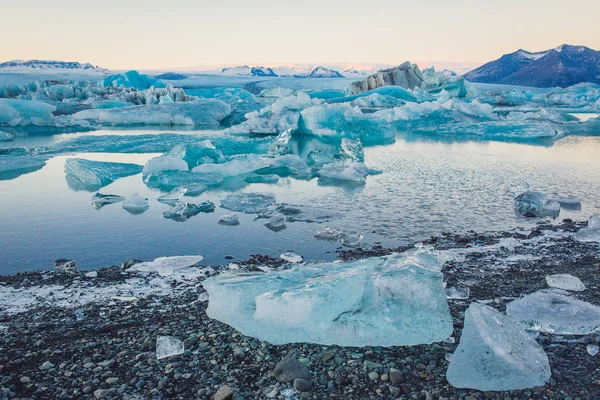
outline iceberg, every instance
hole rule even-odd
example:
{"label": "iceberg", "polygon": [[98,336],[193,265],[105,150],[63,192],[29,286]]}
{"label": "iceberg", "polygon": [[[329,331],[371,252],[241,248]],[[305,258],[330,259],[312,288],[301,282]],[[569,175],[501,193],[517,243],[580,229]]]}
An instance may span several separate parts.
{"label": "iceberg", "polygon": [[135,164],[118,163],[110,162],[93,161],[77,158],[70,158],[65,161],[65,170],[67,182],[72,189],[77,190],[95,191],[111,183],[120,178],[138,174],[142,171],[142,166]]}
{"label": "iceberg", "polygon": [[551,374],[548,359],[543,349],[517,322],[488,306],[473,302],[466,311],[464,326],[458,347],[452,356],[446,375],[448,381],[453,387],[474,389],[484,391],[497,391],[518,390],[539,386],[543,386],[549,381]]}
{"label": "iceberg", "polygon": [[320,239],[318,240],[331,241],[329,242],[337,241],[339,237],[342,233],[342,231],[338,229],[330,227],[327,227],[322,230],[318,231],[315,235],[315,238]]}
{"label": "iceberg", "polygon": [[184,343],[180,340],[173,337],[167,336],[158,336],[156,342],[156,358],[160,360],[166,358],[182,354],[184,353]]}
{"label": "iceberg", "polygon": [[40,169],[46,165],[47,158],[42,156],[18,155],[0,155],[0,180],[8,180],[13,179],[21,175],[35,171]]}
{"label": "iceberg", "polygon": [[149,208],[149,204],[146,198],[144,198],[135,192],[134,194],[125,200],[122,205],[122,208],[134,215],[143,213]]}
{"label": "iceberg", "polygon": [[350,247],[357,247],[363,242],[364,236],[362,233],[353,231],[344,231],[331,227],[327,227],[322,230],[318,231],[315,236],[318,240],[331,241],[338,241],[345,246]]}
{"label": "iceberg", "polygon": [[526,214],[530,213],[537,217],[549,216],[555,218],[560,214],[560,206],[557,202],[551,201],[545,193],[531,190],[527,184],[525,184],[526,188],[525,192],[515,197],[515,206],[517,211],[522,214]]}
{"label": "iceberg", "polygon": [[186,193],[188,195],[192,195],[189,188],[194,188],[201,193],[203,191],[208,187],[218,185],[223,181],[223,177],[221,175],[213,173],[209,174],[199,174],[183,171],[165,171],[157,174],[150,174],[144,177],[144,182],[148,187],[160,189],[158,190],[169,192],[178,187],[184,187],[188,189]]}
{"label": "iceberg", "polygon": [[581,282],[579,278],[573,276],[568,274],[556,274],[552,275],[546,276],[546,281],[549,287],[559,289],[570,291],[577,291],[577,292],[585,290],[585,285]]}
{"label": "iceberg", "polygon": [[353,162],[348,165],[341,163],[332,163],[324,165],[318,172],[318,176],[323,179],[334,181],[343,181],[364,184],[366,181],[366,177],[369,175],[370,171],[362,162]]}
{"label": "iceberg", "polygon": [[180,144],[171,149],[166,155],[182,159],[187,163],[190,169],[203,164],[215,163],[216,164],[225,162],[225,157],[222,151],[216,148],[213,142],[207,139],[199,142],[200,143],[186,144]]}
{"label": "iceberg", "polygon": [[162,276],[168,276],[172,275],[174,271],[193,266],[199,263],[203,260],[203,256],[195,255],[193,256],[182,256],[160,257],[150,262],[144,262],[135,264],[127,271],[155,272]]}
{"label": "iceberg", "polygon": [[179,201],[173,206],[170,210],[163,212],[163,217],[167,219],[171,219],[176,221],[181,222],[185,221],[203,211],[198,205]]}
{"label": "iceberg", "polygon": [[581,210],[581,201],[578,199],[574,197],[570,196],[566,197],[555,197],[550,199],[550,201],[552,201],[556,202],[560,205],[561,209],[574,210]]}
{"label": "iceberg", "polygon": [[163,172],[164,171],[188,171],[188,165],[183,159],[171,156],[167,156],[163,155],[158,157],[153,158],[146,162],[143,168],[142,172],[144,176],[154,173],[154,174]]}
{"label": "iceberg", "polygon": [[16,126],[17,125],[46,125],[50,124],[53,118],[53,112],[56,111],[56,107],[52,105],[39,101],[14,99],[6,99],[0,98],[0,125]]}
{"label": "iceberg", "polygon": [[559,292],[548,290],[541,290],[513,301],[507,305],[506,313],[522,323],[528,329],[563,335],[585,335],[600,331],[600,307],[573,298]]}
{"label": "iceberg", "polygon": [[362,81],[354,82],[350,85],[350,91],[354,94],[361,93],[381,87],[391,85],[400,86],[407,89],[412,89],[421,86],[424,82],[422,73],[417,65],[406,61],[406,62],[396,67],[382,70],[374,74],[369,76]]}
{"label": "iceberg", "polygon": [[586,227],[582,228],[575,234],[574,239],[578,241],[585,242],[596,242],[600,243],[600,215],[597,214],[590,217]]}
{"label": "iceberg", "polygon": [[96,209],[100,209],[106,205],[112,204],[126,200],[124,197],[116,195],[96,193],[92,198],[92,206]]}
{"label": "iceberg", "polygon": [[144,74],[140,74],[138,71],[132,70],[124,73],[107,76],[103,82],[105,87],[109,86],[120,87],[134,88],[139,90],[148,89],[152,87],[160,88],[161,87],[165,87],[165,84]]}
{"label": "iceberg", "polygon": [[235,214],[225,215],[221,216],[218,221],[219,224],[229,226],[235,226],[240,224],[238,215],[234,213]]}
{"label": "iceberg", "polygon": [[275,204],[276,200],[274,194],[262,193],[235,193],[221,201],[221,207],[232,211],[245,213],[248,214],[254,214],[266,211],[267,208]]}
{"label": "iceberg", "polygon": [[12,134],[7,132],[1,131],[0,132],[0,142],[4,142],[13,141],[15,138],[16,137]]}
{"label": "iceberg", "polygon": [[107,109],[103,110],[93,109],[80,111],[71,116],[73,120],[86,121],[93,125],[110,126],[141,126],[146,125],[183,126],[194,126],[208,128],[218,128],[221,121],[227,117],[231,112],[229,105],[218,100],[206,99],[201,99],[195,101],[164,104],[156,104],[132,107]]}
{"label": "iceberg", "polygon": [[453,333],[452,321],[442,283],[441,267],[436,258],[427,252],[415,252],[342,263],[306,264],[283,270],[260,273],[240,273],[228,272],[206,279],[203,284],[210,296],[207,313],[210,317],[228,324],[244,334],[275,344],[302,342],[347,346],[384,346],[413,345],[442,341]]}

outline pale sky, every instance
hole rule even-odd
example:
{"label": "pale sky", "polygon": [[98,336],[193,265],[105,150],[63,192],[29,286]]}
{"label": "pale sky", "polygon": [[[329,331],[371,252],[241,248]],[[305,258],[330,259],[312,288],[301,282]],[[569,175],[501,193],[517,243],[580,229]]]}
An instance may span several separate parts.
{"label": "pale sky", "polygon": [[164,69],[208,65],[270,64],[277,63],[334,63],[341,62],[398,64],[404,61],[446,61],[482,63],[521,48],[536,52],[565,43],[600,49],[600,0],[435,0],[423,1],[409,0],[176,0],[3,0],[0,13],[0,61],[19,59],[49,59],[86,62],[112,69]]}

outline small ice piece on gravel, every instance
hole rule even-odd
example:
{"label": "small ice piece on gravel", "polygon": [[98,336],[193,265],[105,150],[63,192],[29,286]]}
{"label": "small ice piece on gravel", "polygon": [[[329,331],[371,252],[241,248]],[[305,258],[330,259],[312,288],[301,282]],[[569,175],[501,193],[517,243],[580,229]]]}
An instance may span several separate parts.
{"label": "small ice piece on gravel", "polygon": [[235,214],[224,215],[219,218],[218,223],[222,225],[231,226],[235,226],[240,224],[239,217],[238,215],[234,213]]}
{"label": "small ice piece on gravel", "polygon": [[557,274],[553,275],[546,276],[546,281],[549,287],[554,288],[570,291],[575,291],[579,292],[585,290],[585,285],[581,282],[579,278],[573,276],[568,274]]}
{"label": "small ice piece on gravel", "polygon": [[583,242],[600,242],[600,215],[597,214],[590,217],[588,221],[587,227],[581,228],[574,236],[575,240]]}
{"label": "small ice piece on gravel", "polygon": [[551,290],[540,290],[513,301],[507,305],[506,313],[517,320],[521,321],[526,328],[543,332],[564,335],[585,335],[600,331],[600,307],[588,303]]}
{"label": "small ice piece on gravel", "polygon": [[298,263],[302,261],[303,260],[302,256],[298,255],[295,254],[290,252],[287,252],[280,255],[280,258],[291,263]]}
{"label": "small ice piece on gravel", "polygon": [[97,271],[92,271],[85,274],[85,276],[89,278],[96,278],[98,275]]}
{"label": "small ice piece on gravel", "polygon": [[184,345],[182,341],[176,338],[169,336],[158,336],[156,342],[156,358],[161,359],[179,355],[184,353]]}
{"label": "small ice piece on gravel", "polygon": [[525,191],[521,194],[515,197],[514,202],[515,202],[515,206],[518,212],[524,215],[530,215],[537,217],[544,217],[548,216],[554,218],[558,216],[560,212],[560,204],[549,199],[546,193],[531,190],[529,185],[525,184]]}
{"label": "small ice piece on gravel", "polygon": [[446,288],[446,294],[448,299],[459,299],[461,300],[468,299],[470,294],[470,288],[468,287],[453,287],[455,286]]}
{"label": "small ice piece on gravel", "polygon": [[464,326],[458,347],[450,359],[450,363],[446,375],[448,382],[456,388],[466,388],[484,391],[497,391],[518,390],[540,386],[544,386],[549,379],[551,374],[548,359],[543,349],[517,322],[488,306],[478,303],[472,303],[466,312]]}
{"label": "small ice piece on gravel", "polygon": [[64,259],[59,259],[54,262],[54,264],[55,268],[60,271],[62,271],[66,273],[75,273],[77,269],[76,261],[72,260]]}
{"label": "small ice piece on gravel", "polygon": [[280,214],[275,214],[264,225],[265,226],[269,229],[276,232],[283,230],[286,228],[286,223],[285,225],[286,220],[285,216],[284,216]]}
{"label": "small ice piece on gravel", "polygon": [[590,344],[586,346],[586,349],[589,355],[594,356],[596,356],[598,353],[600,349],[598,345]]}
{"label": "small ice piece on gravel", "polygon": [[262,193],[237,193],[229,196],[221,201],[221,207],[233,211],[250,214],[254,214],[266,211],[268,207],[274,205],[276,201],[274,194]]}
{"label": "small ice piece on gravel", "polygon": [[338,239],[342,245],[349,247],[357,247],[360,245],[364,238],[364,234],[357,232],[352,231],[350,232],[343,232],[338,235]]}
{"label": "small ice piece on gravel", "polygon": [[122,203],[122,208],[134,215],[143,213],[149,208],[149,204],[146,198],[144,198],[138,194],[135,193]]}
{"label": "small ice piece on gravel", "polygon": [[342,231],[338,229],[329,227],[327,227],[322,230],[318,231],[315,235],[315,236],[318,240],[333,241],[337,241]]}
{"label": "small ice piece on gravel", "polygon": [[106,205],[124,201],[125,199],[124,197],[116,195],[96,193],[92,198],[92,206],[96,209],[100,209]]}
{"label": "small ice piece on gravel", "polygon": [[187,189],[183,187],[177,187],[170,192],[164,195],[160,196],[157,200],[159,202],[173,206],[179,202],[181,198],[181,197],[185,195],[187,191]]}
{"label": "small ice piece on gravel", "polygon": [[197,255],[195,256],[184,256],[162,257],[157,258],[153,261],[149,262],[144,262],[133,265],[128,271],[135,271],[156,272],[161,276],[167,276],[172,275],[174,271],[195,265],[204,259],[202,256]]}

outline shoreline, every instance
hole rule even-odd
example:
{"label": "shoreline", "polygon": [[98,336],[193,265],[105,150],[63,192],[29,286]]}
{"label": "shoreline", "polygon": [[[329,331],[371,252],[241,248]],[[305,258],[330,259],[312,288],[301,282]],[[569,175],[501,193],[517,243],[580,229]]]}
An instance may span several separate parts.
{"label": "shoreline", "polygon": [[[69,274],[50,271],[27,272],[0,277],[0,398],[127,398],[188,398],[211,399],[222,386],[227,385],[235,392],[233,399],[286,398],[280,392],[293,385],[279,383],[272,374],[276,364],[289,353],[304,362],[311,372],[310,389],[287,398],[317,399],[331,398],[348,399],[415,398],[419,399],[490,398],[583,399],[600,397],[600,358],[587,354],[586,345],[599,343],[599,335],[571,337],[541,333],[537,337],[549,358],[553,378],[543,387],[507,392],[484,392],[454,388],[446,381],[447,355],[453,353],[460,338],[465,311],[471,302],[482,301],[503,312],[508,301],[547,287],[545,276],[562,272],[577,276],[588,288],[571,296],[600,306],[600,253],[598,244],[573,241],[573,234],[586,223],[564,221],[557,225],[540,221],[534,229],[484,233],[444,234],[420,242],[434,248],[445,262],[442,270],[447,287],[469,287],[469,299],[448,299],[454,325],[453,339],[438,343],[406,347],[344,347],[299,343],[275,346],[244,335],[224,324],[208,318],[205,313],[207,302],[200,298],[203,279],[229,268],[225,266],[210,267],[200,265],[175,271],[169,276],[110,267],[97,270],[97,277],[86,277],[86,271]],[[185,341],[185,354],[160,360],[154,359],[155,343],[157,335],[171,335]],[[379,256],[409,249],[412,245],[395,248],[374,247],[339,251],[338,259],[345,260]],[[236,264],[241,271],[283,266],[283,260],[257,255]]]}

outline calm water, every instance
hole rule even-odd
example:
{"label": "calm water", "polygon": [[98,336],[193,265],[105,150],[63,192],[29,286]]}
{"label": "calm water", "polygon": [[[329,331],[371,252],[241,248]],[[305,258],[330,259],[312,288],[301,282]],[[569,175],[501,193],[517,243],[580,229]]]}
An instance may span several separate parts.
{"label": "calm water", "polygon": [[[345,217],[326,224],[288,223],[286,231],[272,232],[263,226],[264,220],[254,221],[254,216],[240,214],[241,224],[235,227],[220,226],[217,222],[219,217],[232,212],[218,207],[214,214],[200,214],[183,223],[165,219],[161,214],[170,207],[155,201],[162,194],[145,186],[140,175],[123,178],[104,188],[100,192],[128,196],[135,192],[149,198],[150,209],[141,215],[131,215],[115,203],[96,211],[91,205],[92,193],[71,190],[65,181],[64,162],[74,154],[54,156],[42,169],[11,180],[0,181],[0,274],[51,268],[56,258],[73,258],[84,269],[116,264],[130,258],[146,260],[161,256],[202,254],[208,264],[222,264],[224,254],[242,258],[258,253],[276,256],[289,249],[311,260],[326,260],[334,258],[337,244],[318,241],[313,234],[327,225],[364,232],[367,243],[381,242],[385,245],[392,245],[449,231],[494,230],[532,224],[514,213],[513,197],[520,192],[521,182],[528,181],[533,188],[562,196],[573,195],[582,200],[582,211],[562,211],[558,220],[565,218],[583,220],[600,211],[600,137],[569,137],[549,146],[495,142],[466,142],[418,137],[399,137],[395,144],[365,148],[366,165],[382,170],[383,174],[369,177],[366,186],[321,186],[316,179],[307,182],[284,178],[276,185],[256,184],[245,187],[244,192],[274,192],[279,202],[327,208],[345,212]],[[80,153],[75,156],[96,160],[143,163],[157,154],[128,154]],[[212,200],[216,205],[231,192],[212,191],[190,201]],[[31,145],[60,140],[60,135],[52,138],[23,138]],[[111,134],[103,131],[92,134]]]}

